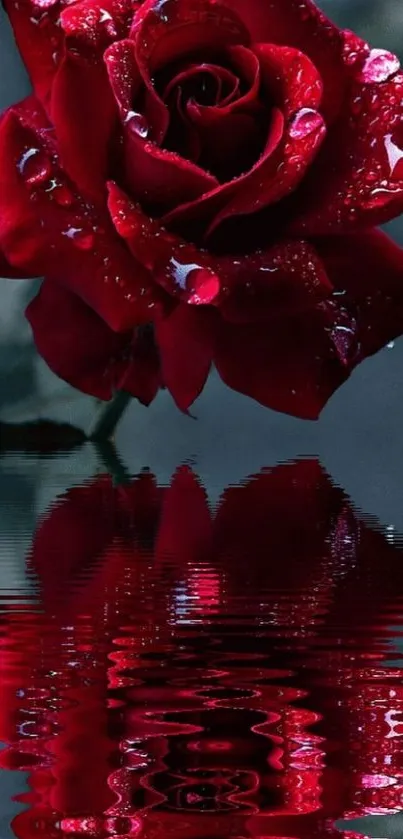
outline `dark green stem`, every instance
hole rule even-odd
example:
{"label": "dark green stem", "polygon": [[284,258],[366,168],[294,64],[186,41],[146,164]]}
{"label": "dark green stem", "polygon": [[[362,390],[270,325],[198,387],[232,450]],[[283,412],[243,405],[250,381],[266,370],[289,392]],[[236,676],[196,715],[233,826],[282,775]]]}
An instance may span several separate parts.
{"label": "dark green stem", "polygon": [[109,402],[102,403],[98,409],[87,434],[87,438],[92,441],[97,442],[108,440],[112,435],[128,405],[132,400],[131,395],[120,390]]}

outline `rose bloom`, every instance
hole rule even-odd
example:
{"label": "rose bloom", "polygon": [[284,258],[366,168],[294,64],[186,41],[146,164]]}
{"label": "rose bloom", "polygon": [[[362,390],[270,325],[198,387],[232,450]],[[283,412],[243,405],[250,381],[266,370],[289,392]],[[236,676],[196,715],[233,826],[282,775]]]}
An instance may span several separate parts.
{"label": "rose bloom", "polygon": [[304,417],[315,419],[329,396],[348,376],[357,363],[403,332],[403,252],[373,227],[398,215],[403,210],[403,79],[397,58],[334,26],[310,0],[8,0],[4,1],[35,93],[6,112],[0,121],[0,274],[7,276],[45,276],[40,292],[26,310],[39,352],[58,375],[83,391],[106,400],[122,388],[148,405],[161,387],[167,387],[180,408],[186,411],[203,389],[212,364],[226,384],[270,407]]}

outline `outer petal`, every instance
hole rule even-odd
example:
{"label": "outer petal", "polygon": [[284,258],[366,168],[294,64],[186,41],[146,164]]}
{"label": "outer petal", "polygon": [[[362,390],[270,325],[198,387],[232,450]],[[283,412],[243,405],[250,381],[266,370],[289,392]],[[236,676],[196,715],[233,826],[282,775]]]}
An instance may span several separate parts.
{"label": "outer petal", "polygon": [[315,419],[334,390],[344,382],[358,363],[381,348],[403,331],[403,251],[377,230],[350,237],[325,239],[320,243],[318,249],[329,276],[338,290],[331,301],[320,304],[315,310],[287,318],[283,317],[267,326],[251,325],[238,326],[222,323],[218,332],[215,354],[215,363],[222,378],[231,387],[256,399],[266,406],[308,419]]}
{"label": "outer petal", "polygon": [[[302,189],[287,209],[288,218],[294,216],[291,226],[292,231],[300,235],[320,235],[330,233],[348,232],[353,229],[383,223],[403,211],[403,74],[395,74],[399,63],[389,54],[374,50],[375,56],[373,62],[383,56],[383,64],[379,65],[384,75],[378,74],[379,81],[366,83],[362,81],[363,68],[357,69],[357,78],[349,93],[349,98],[342,116],[330,134]],[[376,70],[368,64],[369,79]]]}
{"label": "outer petal", "polygon": [[51,121],[55,128],[59,150],[64,168],[82,192],[96,198],[104,196],[108,165],[108,152],[114,126],[118,116],[116,105],[110,87],[106,70],[102,59],[78,56],[67,51],[53,82],[50,112]]}
{"label": "outer petal", "polygon": [[331,394],[348,377],[345,368],[338,362],[323,319],[316,311],[298,316],[278,319],[268,326],[264,324],[233,325],[223,322],[218,332],[214,361],[220,376],[229,387],[255,399],[266,407],[306,419],[316,419]]}
{"label": "outer petal", "polygon": [[331,295],[333,288],[324,266],[315,249],[311,244],[303,241],[289,241],[241,259],[231,261],[223,258],[221,270],[217,267],[217,272],[228,278],[228,295],[220,301],[220,309],[225,319],[238,323],[265,322],[269,325],[279,317],[308,310]]}
{"label": "outer petal", "polygon": [[225,5],[234,10],[247,26],[253,42],[276,44],[291,47],[296,47],[309,57],[317,68],[324,83],[324,112],[327,120],[337,115],[344,97],[344,91],[347,74],[343,56],[343,33],[323,14],[312,0],[237,0],[225,0]]}
{"label": "outer petal", "polygon": [[60,12],[63,7],[63,2],[56,2],[44,8],[30,0],[5,0],[4,5],[11,22],[19,49],[30,76],[35,93],[44,105],[48,104],[52,82],[62,56],[64,40],[64,34],[58,24]]}
{"label": "outer petal", "polygon": [[306,242],[296,241],[284,242],[266,251],[260,251],[244,257],[226,257],[214,256],[167,232],[158,222],[147,217],[115,184],[110,183],[109,208],[118,233],[126,240],[135,258],[172,297],[179,301],[192,305],[213,304],[220,307],[227,318],[237,321],[267,320],[280,314],[308,308],[327,297],[333,289],[322,264],[313,247]]}
{"label": "outer petal", "polygon": [[[340,312],[346,299],[346,309],[350,308],[357,323],[357,333],[352,338],[351,350],[356,347],[356,357],[351,360],[356,363],[377,351],[403,332],[403,249],[397,246],[389,237],[379,230],[372,230],[347,236],[324,238],[316,241],[316,248],[336,289],[340,292],[337,298]],[[336,322],[336,332],[333,336],[342,351]]]}
{"label": "outer petal", "polygon": [[301,51],[291,47],[260,43],[254,46],[254,51],[259,61],[260,73],[266,96],[271,97],[275,105],[281,109],[288,119],[296,114],[301,107],[320,108],[323,92],[323,84],[318,70],[309,58]]}
{"label": "outer petal", "polygon": [[210,0],[162,0],[145,0],[133,20],[131,35],[136,44],[137,61],[140,71],[145,78],[170,62],[196,51],[207,49],[211,52],[233,45],[242,44],[247,45],[250,41],[250,36],[241,18],[232,12],[229,3],[217,3]]}
{"label": "outer petal", "polygon": [[215,332],[217,324],[217,315],[215,311],[208,308],[196,309],[185,304],[176,307],[174,311],[168,316],[158,319],[156,323],[156,337],[161,359],[162,379],[180,409],[186,411],[202,391],[208,376],[212,361]]}
{"label": "outer petal", "polygon": [[202,252],[193,245],[170,234],[160,226],[159,222],[148,217],[127,196],[115,183],[108,183],[109,197],[108,205],[112,219],[118,233],[127,243],[135,258],[170,295],[187,303],[198,305],[213,302],[219,295],[221,288],[220,280],[213,267],[214,261],[208,253]]}
{"label": "outer petal", "polygon": [[26,314],[32,328],[37,349],[52,370],[75,388],[96,397],[107,400],[113,396],[116,390],[126,390],[145,404],[149,404],[159,389],[160,381],[158,357],[153,342],[140,331],[118,334],[109,329],[103,321],[75,295],[46,280],[37,296],[29,305]]}
{"label": "outer petal", "polygon": [[149,278],[141,267],[135,263],[117,236],[105,211],[85,202],[67,179],[58,162],[48,123],[35,100],[27,100],[24,104],[8,112],[0,124],[0,155],[2,162],[0,177],[0,243],[9,262],[24,271],[54,279],[74,291],[103,318],[112,329],[124,330],[139,322],[149,322],[152,313],[150,309],[155,300]]}

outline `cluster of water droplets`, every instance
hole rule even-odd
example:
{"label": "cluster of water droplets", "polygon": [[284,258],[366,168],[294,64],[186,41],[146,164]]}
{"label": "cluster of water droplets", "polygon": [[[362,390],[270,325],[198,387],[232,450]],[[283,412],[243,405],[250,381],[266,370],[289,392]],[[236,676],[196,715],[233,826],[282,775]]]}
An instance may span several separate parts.
{"label": "cluster of water droplets", "polygon": [[321,304],[320,307],[329,320],[330,326],[326,328],[336,352],[339,361],[347,368],[357,360],[360,350],[360,343],[358,337],[358,324],[357,315],[352,312],[343,301],[345,295],[341,292],[336,292],[331,299]]}
{"label": "cluster of water droplets", "polygon": [[[339,221],[344,221],[344,211],[341,207],[347,208],[352,220],[360,209],[381,209],[403,194],[403,135],[400,130],[403,95],[403,75],[399,73],[400,65],[397,57],[383,50],[374,49],[370,51],[362,65],[362,60],[356,73],[350,101],[350,119],[346,130],[351,131],[352,160],[356,163],[350,169],[348,179],[338,193],[339,207]],[[347,150],[349,142],[347,137]]]}

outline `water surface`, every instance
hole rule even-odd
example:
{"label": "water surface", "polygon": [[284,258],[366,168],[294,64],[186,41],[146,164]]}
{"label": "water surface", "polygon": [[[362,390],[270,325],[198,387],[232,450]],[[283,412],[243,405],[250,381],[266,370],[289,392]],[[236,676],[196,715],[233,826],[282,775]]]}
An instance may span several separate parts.
{"label": "water surface", "polygon": [[[0,767],[3,794],[0,812],[1,836],[25,839],[73,837],[171,839],[356,839],[366,828],[374,836],[400,837],[403,778],[402,760],[403,708],[401,617],[403,593],[403,544],[392,527],[383,528],[357,510],[314,458],[269,467],[228,488],[213,503],[193,468],[180,464],[168,485],[161,485],[147,469],[132,477],[118,464],[112,478],[102,467],[71,475],[62,457],[52,469],[50,455],[35,460],[35,476],[41,470],[40,493],[33,491],[28,457],[25,471],[15,467],[17,452],[2,473],[0,632]],[[352,824],[343,832],[340,820],[375,815],[370,828]]]}

